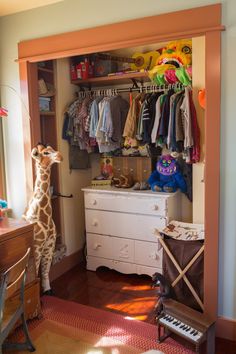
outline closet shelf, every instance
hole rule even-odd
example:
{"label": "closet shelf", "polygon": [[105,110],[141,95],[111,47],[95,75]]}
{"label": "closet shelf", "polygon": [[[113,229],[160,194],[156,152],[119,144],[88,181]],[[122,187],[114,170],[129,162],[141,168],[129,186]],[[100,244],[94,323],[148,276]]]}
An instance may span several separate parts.
{"label": "closet shelf", "polygon": [[110,85],[125,84],[129,84],[132,79],[139,80],[142,82],[149,82],[150,80],[147,72],[138,72],[134,73],[127,73],[114,75],[110,76],[100,77],[89,78],[85,80],[80,79],[76,80],[73,80],[70,82],[77,85],[90,86],[91,84],[96,85],[94,84],[105,85]]}
{"label": "closet shelf", "polygon": [[43,116],[54,116],[55,114],[55,112],[53,111],[40,111],[40,115]]}
{"label": "closet shelf", "polygon": [[53,74],[53,69],[46,68],[38,66],[38,71],[45,72]]}

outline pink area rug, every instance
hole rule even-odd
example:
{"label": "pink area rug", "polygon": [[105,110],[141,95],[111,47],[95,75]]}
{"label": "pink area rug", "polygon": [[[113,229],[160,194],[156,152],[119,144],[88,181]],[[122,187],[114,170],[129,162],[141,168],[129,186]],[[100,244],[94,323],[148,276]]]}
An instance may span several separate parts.
{"label": "pink area rug", "polygon": [[33,320],[29,326],[31,336],[39,354],[135,354],[139,354],[152,349],[159,350],[166,354],[188,354],[194,353],[170,338],[161,344],[157,344],[157,327],[153,325],[139,321],[128,319],[120,315],[86,306],[76,303],[63,300],[53,297],[43,297],[42,302],[43,318],[40,320]]}

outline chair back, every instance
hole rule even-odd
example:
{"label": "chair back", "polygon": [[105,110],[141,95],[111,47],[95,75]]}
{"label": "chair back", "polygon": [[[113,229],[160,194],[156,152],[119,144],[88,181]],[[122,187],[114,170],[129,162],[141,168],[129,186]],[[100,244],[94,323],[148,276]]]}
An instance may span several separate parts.
{"label": "chair back", "polygon": [[30,248],[28,248],[27,251],[24,256],[20,259],[13,265],[9,268],[1,275],[0,288],[0,324],[2,320],[2,319],[5,300],[6,300],[19,290],[20,290],[20,296],[21,302],[23,302],[24,290],[25,281],[27,268],[30,252]]}

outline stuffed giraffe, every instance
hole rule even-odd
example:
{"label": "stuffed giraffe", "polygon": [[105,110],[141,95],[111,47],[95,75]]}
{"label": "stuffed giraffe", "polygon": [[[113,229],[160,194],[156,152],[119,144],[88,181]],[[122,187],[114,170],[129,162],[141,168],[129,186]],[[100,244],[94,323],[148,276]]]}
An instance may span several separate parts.
{"label": "stuffed giraffe", "polygon": [[49,278],[49,273],[56,240],[56,229],[52,217],[52,213],[50,189],[50,182],[51,168],[52,164],[62,162],[62,156],[58,151],[54,151],[52,147],[44,145],[40,143],[32,149],[31,155],[34,160],[36,165],[36,178],[33,195],[24,217],[29,223],[35,223],[34,230],[34,247],[37,275],[41,263],[41,277],[43,292],[47,294],[51,294],[51,290]]}

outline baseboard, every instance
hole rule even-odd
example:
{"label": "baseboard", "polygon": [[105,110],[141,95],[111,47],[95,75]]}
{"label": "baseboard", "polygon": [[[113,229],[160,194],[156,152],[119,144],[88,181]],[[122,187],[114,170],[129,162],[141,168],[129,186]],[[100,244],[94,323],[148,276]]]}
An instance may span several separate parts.
{"label": "baseboard", "polygon": [[50,281],[52,281],[56,279],[65,273],[78,264],[82,262],[83,258],[83,250],[80,250],[70,255],[65,257],[58,263],[57,263],[51,267],[50,272]]}
{"label": "baseboard", "polygon": [[228,339],[234,341],[236,341],[236,320],[224,317],[218,317],[216,324],[216,336],[221,338]]}

